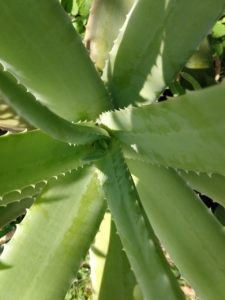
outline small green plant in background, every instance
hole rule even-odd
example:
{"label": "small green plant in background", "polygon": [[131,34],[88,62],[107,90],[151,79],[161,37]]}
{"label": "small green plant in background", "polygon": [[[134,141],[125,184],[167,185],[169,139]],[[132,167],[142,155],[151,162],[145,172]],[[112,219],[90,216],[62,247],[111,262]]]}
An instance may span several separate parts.
{"label": "small green plant in background", "polygon": [[65,300],[70,300],[79,299],[81,300],[92,299],[92,288],[90,276],[90,265],[86,262],[81,265],[81,266],[72,285],[65,298]]}
{"label": "small green plant in background", "polygon": [[[225,84],[215,77],[208,52],[216,42],[203,39],[209,32],[224,10],[225,2],[221,0],[200,2],[192,1],[158,0],[82,1],[34,0],[18,1],[9,0],[0,4],[0,90],[2,98],[35,129],[24,132],[3,135],[0,139],[0,154],[2,158],[0,172],[0,192],[1,196],[0,217],[0,226],[4,227],[19,216],[26,214],[9,243],[5,244],[1,257],[0,294],[3,300],[69,299],[78,298],[112,299],[181,300],[185,297],[161,248],[162,244],[183,276],[191,285],[201,300],[220,300],[225,298],[225,234],[224,227],[198,197],[194,190],[212,198],[223,208],[225,204],[224,195],[225,157],[225,104],[224,100]],[[88,281],[90,269],[86,265],[80,266],[95,239],[95,243],[90,252],[90,261],[93,292],[82,285],[83,280]],[[194,58],[201,56],[201,68],[209,71],[206,77]],[[84,37],[85,48],[77,31]],[[165,102],[166,91],[172,94]],[[67,289],[79,282],[78,288]],[[217,39],[212,31],[211,39]],[[217,213],[223,219],[222,210]],[[108,217],[108,210],[113,218]]]}
{"label": "small green plant in background", "polygon": [[85,27],[87,23],[88,18],[90,9],[91,7],[92,0],[76,0],[78,1],[70,0],[62,0],[61,3],[63,7],[70,17],[73,24],[78,33],[79,33],[82,37],[85,31]]}

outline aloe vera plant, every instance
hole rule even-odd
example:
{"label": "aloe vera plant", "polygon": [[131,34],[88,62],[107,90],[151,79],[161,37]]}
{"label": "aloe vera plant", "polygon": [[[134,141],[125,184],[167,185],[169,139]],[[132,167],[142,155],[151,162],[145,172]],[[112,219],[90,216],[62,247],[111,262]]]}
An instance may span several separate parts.
{"label": "aloe vera plant", "polygon": [[[12,240],[5,246],[1,256],[0,287],[0,298],[6,300],[63,299],[82,261],[95,238],[106,211],[111,210],[112,222],[108,248],[96,299],[113,299],[180,300],[185,298],[162,252],[161,245],[167,250],[182,274],[190,283],[201,300],[225,300],[225,229],[200,200],[193,189],[213,197],[224,207],[225,145],[225,83],[220,84],[172,98],[162,103],[157,101],[165,88],[170,85],[193,52],[224,11],[225,4],[223,0],[188,1],[162,0],[93,0],[85,36],[85,45],[89,48],[90,57],[64,9],[57,0],[21,1],[0,1],[0,93],[3,100],[36,129],[30,131],[5,135],[0,138],[1,167],[0,172],[0,225],[3,226],[26,211],[25,219],[19,224]],[[71,9],[73,1],[68,1],[67,11]],[[77,1],[75,5],[81,5],[83,1]]]}

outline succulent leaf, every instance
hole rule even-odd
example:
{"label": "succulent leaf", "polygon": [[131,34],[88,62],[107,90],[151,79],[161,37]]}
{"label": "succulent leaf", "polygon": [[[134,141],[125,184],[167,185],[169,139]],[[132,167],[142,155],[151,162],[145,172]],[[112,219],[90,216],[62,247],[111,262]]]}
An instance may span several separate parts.
{"label": "succulent leaf", "polygon": [[126,254],[122,251],[122,247],[120,239],[116,232],[115,224],[112,221],[111,225],[109,246],[107,255],[105,263],[104,271],[99,295],[98,300],[115,300],[113,299],[122,300],[133,299],[133,292],[136,282],[134,275],[130,268],[130,265],[127,259]]}
{"label": "succulent leaf", "polygon": [[46,180],[55,175],[75,169],[85,163],[82,160],[83,155],[85,155],[85,146],[69,146],[68,144],[60,142],[49,137],[40,131],[31,131],[31,132],[15,134],[0,137],[0,155],[2,158],[0,172],[0,196],[14,190],[20,190],[28,185],[35,184],[41,181]]}
{"label": "succulent leaf", "polygon": [[225,207],[225,177],[221,175],[217,174],[213,174],[209,175],[205,173],[201,173],[189,172],[187,173],[179,169],[179,173],[184,180],[191,186],[191,188],[196,190],[203,194],[208,196],[214,201],[219,203],[223,206]]}
{"label": "succulent leaf", "polygon": [[139,108],[134,108],[130,107],[123,110],[105,113],[100,118],[102,123],[110,128],[115,136],[124,144],[129,147],[135,153],[135,157],[140,156],[146,157],[152,163],[188,170],[207,173],[217,173],[225,176],[225,120],[224,116],[225,106],[224,96],[225,84],[223,83],[216,86],[202,90],[188,93],[187,94],[162,103],[155,103],[151,105]]}
{"label": "succulent leaf", "polygon": [[0,95],[3,95],[4,99],[16,110],[18,114],[23,116],[26,120],[34,126],[41,129],[48,134],[54,138],[64,142],[76,144],[81,144],[90,143],[102,137],[100,136],[108,136],[106,131],[102,129],[88,123],[83,123],[75,124],[68,121],[57,115],[51,111],[45,106],[35,99],[32,94],[27,92],[22,86],[17,84],[13,77],[9,73],[0,70]]}
{"label": "succulent leaf", "polygon": [[14,220],[18,217],[24,214],[25,214],[26,210],[27,209],[32,205],[35,199],[36,198],[29,197],[31,198],[27,198],[20,200],[22,201],[13,202],[9,204],[6,206],[0,206],[0,227],[2,227]]}
{"label": "succulent leaf", "polygon": [[144,299],[156,299],[161,300],[170,299],[184,299],[175,279],[172,274],[161,251],[159,244],[150,224],[146,218],[133,182],[120,150],[117,143],[113,142],[111,150],[107,156],[97,163],[99,170],[99,178],[106,196],[109,207],[111,211],[113,220],[114,220],[123,246],[142,292]]}
{"label": "succulent leaf", "polygon": [[70,121],[89,120],[95,119],[101,112],[106,110],[111,106],[105,89],[86,52],[78,35],[75,31],[70,20],[58,1],[52,0],[47,1],[43,0],[35,1],[31,0],[23,1],[19,1],[9,0],[0,2],[0,41],[1,45],[0,54],[0,62],[6,71],[10,73],[23,85],[34,95],[36,99],[46,106],[52,111],[64,118]]}
{"label": "succulent leaf", "polygon": [[[105,209],[105,205],[94,169],[88,167],[71,173],[60,179],[56,182],[52,182],[28,212],[24,220],[18,227],[12,240],[6,245],[1,258],[2,263],[10,267],[0,272],[0,290],[1,296],[6,300],[11,300],[17,298],[25,300],[31,299],[36,300],[44,299],[53,300],[62,300],[64,297],[68,288],[80,265],[81,261],[85,256],[92,241],[97,231]],[[11,285],[14,281],[13,289]]]}
{"label": "succulent leaf", "polygon": [[31,184],[20,189],[15,190],[7,193],[2,196],[1,195],[0,206],[6,206],[9,204],[13,202],[19,202],[25,198],[29,198],[31,197],[36,198],[36,196],[40,194],[47,183],[47,181],[42,181],[35,184]]}
{"label": "succulent leaf", "polygon": [[[188,1],[184,0],[93,0],[93,6],[86,35],[86,46],[90,48],[90,55],[101,71],[104,65],[102,81],[72,24],[72,19],[80,19],[76,27],[83,36],[91,0],[32,0],[18,1],[8,0],[0,2],[0,96],[18,113],[39,130],[10,134],[21,130],[0,124],[0,133],[5,135],[0,137],[0,227],[26,212],[24,220],[19,224],[12,240],[5,245],[0,261],[0,298],[4,300],[62,300],[73,279],[97,232],[106,210],[105,196],[116,227],[112,223],[110,240],[101,287],[98,293],[99,300],[140,300],[139,289],[144,300],[184,300],[184,296],[165,258],[161,245],[165,247],[180,270],[203,300],[225,300],[225,252],[224,207],[218,205],[214,216],[204,205],[192,188],[209,195],[224,206],[225,150],[225,83],[170,99],[162,103],[155,103],[165,87],[171,86],[172,93],[183,94],[187,85],[194,89],[210,85],[208,80],[200,80],[187,70],[193,64],[199,66],[199,54],[203,54],[201,47],[196,48],[225,8],[225,0]],[[219,44],[218,59],[222,58],[223,36],[214,32],[211,37],[221,40]],[[211,67],[212,56],[207,42],[207,49],[203,67]],[[180,75],[184,78],[178,82],[175,76],[186,63],[186,67]],[[119,33],[110,53],[107,53],[120,26]],[[216,78],[220,77],[221,65],[216,66]],[[12,112],[1,117],[9,121],[12,116]]]}
{"label": "succulent leaf", "polygon": [[183,0],[178,1],[174,0],[167,1],[163,0],[136,0],[133,8],[126,21],[110,54],[110,58],[104,73],[104,78],[112,95],[114,103],[116,108],[129,106],[129,104],[138,105],[148,104],[157,99],[157,98],[163,90],[175,77],[204,37],[211,28],[225,8],[225,4],[223,0],[217,0],[215,1],[207,0],[203,2],[193,0],[189,1]]}
{"label": "succulent leaf", "polygon": [[90,52],[90,56],[94,62],[97,68],[101,70],[103,69],[109,52],[113,46],[113,42],[116,38],[128,12],[132,5],[135,0],[94,0],[91,9],[85,34],[85,44]]}
{"label": "succulent leaf", "polygon": [[225,231],[223,227],[196,196],[192,190],[187,186],[183,180],[174,170],[156,166],[133,160],[129,160],[128,164],[135,179],[138,192],[142,203],[148,217],[151,221],[153,227],[160,240],[183,275],[193,287],[202,300],[219,300],[225,298],[224,282],[225,280]]}

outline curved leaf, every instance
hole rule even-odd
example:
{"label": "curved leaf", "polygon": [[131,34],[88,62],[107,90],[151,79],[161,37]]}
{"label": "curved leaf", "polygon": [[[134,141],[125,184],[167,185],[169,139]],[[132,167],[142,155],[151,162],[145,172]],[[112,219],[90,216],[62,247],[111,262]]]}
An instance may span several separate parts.
{"label": "curved leaf", "polygon": [[133,299],[133,291],[136,284],[135,278],[130,268],[130,266],[125,253],[122,251],[122,247],[121,242],[119,238],[116,233],[116,228],[112,221],[111,226],[109,247],[106,259],[103,276],[101,284],[101,287],[98,299],[101,300],[124,300]]}
{"label": "curved leaf", "polygon": [[206,173],[201,173],[197,174],[193,172],[189,172],[187,173],[179,169],[179,173],[184,180],[194,189],[205,195],[209,196],[212,200],[219,203],[223,206],[225,207],[225,177],[217,174],[213,174],[209,177]]}
{"label": "curved leaf", "polygon": [[225,84],[223,83],[214,87],[205,89],[200,91],[190,92],[187,94],[165,102],[159,103],[155,103],[151,105],[139,108],[127,108],[121,111],[109,112],[102,115],[101,121],[113,131],[112,133],[123,143],[130,147],[139,157],[146,157],[150,162],[181,169],[197,171],[207,173],[218,173],[225,176],[225,103],[224,98]]}
{"label": "curved leaf", "polygon": [[225,232],[223,227],[189,188],[177,173],[173,170],[155,166],[141,162],[129,160],[128,163],[132,173],[136,179],[136,184],[142,203],[156,233],[181,272],[202,299],[207,300],[218,300],[225,299],[225,291],[224,287],[225,277]]}
{"label": "curved leaf", "polygon": [[45,181],[41,181],[35,184],[33,184],[23,187],[19,190],[19,189],[12,191],[9,192],[5,194],[1,198],[0,202],[0,206],[6,206],[14,202],[19,202],[25,198],[31,198],[29,197],[35,198],[40,194],[47,183],[47,181],[43,180]]}
{"label": "curved leaf", "polygon": [[92,142],[98,139],[102,136],[108,136],[106,131],[91,124],[87,123],[74,124],[64,119],[50,111],[47,107],[43,105],[39,102],[29,93],[11,77],[9,73],[0,70],[0,95],[3,94],[5,100],[22,116],[29,122],[34,126],[39,128],[53,137],[57,139],[68,143],[79,144],[83,144]]}
{"label": "curved leaf", "polygon": [[74,121],[95,119],[103,111],[108,109],[110,105],[107,93],[86,52],[78,35],[75,31],[70,20],[66,14],[58,1],[52,0],[44,1],[46,0],[32,1],[34,0],[18,1],[10,0],[6,2],[1,0],[0,7],[0,41],[1,45],[0,54],[0,62],[7,71],[17,78],[18,82],[24,85],[35,97],[52,111],[64,118],[70,121]]}
{"label": "curved leaf", "polygon": [[37,300],[43,299],[54,300],[62,300],[86,253],[96,233],[105,209],[105,204],[98,183],[96,176],[92,168],[86,168],[67,175],[56,182],[49,185],[42,195],[35,203],[27,214],[23,222],[18,227],[14,237],[6,246],[1,257],[1,261],[10,268],[0,271],[0,291],[1,295],[5,300],[20,299],[26,300],[30,299]]}
{"label": "curved leaf", "polygon": [[224,10],[225,4],[223,0],[218,0],[214,1],[208,0],[195,2],[195,0],[168,0],[136,0],[132,11],[123,27],[115,45],[110,54],[108,66],[105,71],[105,79],[108,83],[109,89],[112,94],[116,108],[128,106],[130,104],[137,105],[148,104],[155,100],[163,90],[177,74],[186,62],[193,52]]}
{"label": "curved leaf", "polygon": [[25,214],[26,210],[27,209],[33,204],[34,200],[34,198],[30,197],[31,198],[26,198],[16,202],[10,203],[9,205],[2,207],[4,206],[0,206],[0,227],[2,227],[6,225],[10,222],[14,220],[18,217],[24,214]]}
{"label": "curved leaf", "polygon": [[163,255],[158,242],[150,225],[145,216],[144,210],[140,204],[138,195],[129,172],[117,144],[113,144],[111,150],[105,158],[98,162],[99,174],[100,181],[103,186],[111,213],[114,220],[123,246],[132,267],[145,299],[156,299],[160,300],[171,299],[184,299],[175,279],[173,276]]}
{"label": "curved leaf", "polygon": [[95,237],[94,241],[89,251],[90,259],[91,275],[91,279],[93,296],[94,300],[98,299],[100,289],[104,270],[109,244],[110,236],[111,218],[111,214],[107,210],[100,225],[99,230]]}
{"label": "curved leaf", "polygon": [[102,70],[108,57],[108,54],[111,49],[113,45],[113,42],[117,36],[121,27],[125,20],[126,15],[133,4],[134,0],[93,0],[92,6],[86,28],[85,37],[85,43],[90,52],[90,56],[98,69]]}
{"label": "curved leaf", "polygon": [[0,155],[2,159],[1,161],[0,176],[0,196],[11,191],[23,188],[28,185],[35,184],[40,181],[45,180],[51,177],[78,167],[79,166],[83,165],[82,158],[85,153],[85,147],[82,146],[76,147],[57,141],[51,138],[39,131],[31,131],[31,132],[15,134],[0,137]]}

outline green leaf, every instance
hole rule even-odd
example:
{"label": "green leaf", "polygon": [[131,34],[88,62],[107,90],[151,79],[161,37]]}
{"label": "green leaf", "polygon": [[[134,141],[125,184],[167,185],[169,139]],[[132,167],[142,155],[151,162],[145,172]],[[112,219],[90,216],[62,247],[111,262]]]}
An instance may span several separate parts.
{"label": "green leaf", "polygon": [[224,288],[225,276],[225,232],[222,226],[196,196],[193,191],[189,188],[177,173],[173,170],[155,166],[141,162],[129,160],[128,164],[136,182],[137,189],[146,212],[158,237],[183,275],[193,287],[201,299],[208,300],[218,300],[225,299],[225,292]]}
{"label": "green leaf", "polygon": [[34,0],[18,1],[10,0],[6,2],[1,0],[0,7],[0,62],[4,68],[16,78],[18,82],[25,86],[35,97],[38,100],[52,111],[64,118],[70,121],[74,121],[96,119],[100,112],[108,109],[110,105],[107,93],[86,52],[78,35],[75,31],[68,16],[58,1],[52,0],[44,1],[46,0],[32,1]]}
{"label": "green leaf", "polygon": [[73,0],[73,6],[71,12],[72,15],[75,16],[79,13],[79,9],[77,4],[75,0]]}
{"label": "green leaf", "polygon": [[0,70],[0,95],[2,94],[6,102],[7,102],[21,115],[29,122],[36,127],[40,128],[51,136],[59,140],[70,143],[77,144],[83,144],[92,142],[98,139],[102,136],[108,136],[106,131],[91,124],[87,123],[74,124],[64,119],[50,111],[48,108],[39,102],[29,93],[10,76],[10,74],[6,72]]}
{"label": "green leaf", "polygon": [[129,299],[138,300],[142,300],[140,289],[138,287],[126,256],[122,249],[122,246],[119,238],[116,232],[115,226],[111,219],[111,215],[109,211],[107,211],[101,224],[90,251],[91,278],[93,293],[93,298],[101,300],[105,299],[109,300],[120,299],[125,300]]}
{"label": "green leaf", "polygon": [[160,164],[166,166],[207,173],[217,173],[225,176],[225,113],[225,103],[224,98],[225,84],[223,83],[214,87],[189,93],[162,103],[155,103],[151,105],[139,108],[134,108],[130,107],[120,111],[110,112],[103,114],[101,118],[102,123],[109,127],[114,135],[123,143],[127,145],[140,158],[145,157],[152,163]]}
{"label": "green leaf", "polygon": [[110,54],[110,58],[105,72],[104,77],[112,94],[114,102],[116,108],[128,106],[130,104],[137,105],[148,104],[155,100],[177,74],[202,40],[203,36],[207,34],[219,16],[224,10],[225,4],[223,0],[218,0],[214,1],[208,0],[203,1],[188,0],[190,1],[182,0],[178,1],[174,0],[169,1],[161,0],[144,0],[140,1],[135,1],[135,5],[122,29],[115,45]]}
{"label": "green leaf", "polygon": [[190,84],[194,90],[197,90],[202,88],[200,84],[193,76],[186,72],[182,72],[181,71],[180,76]]}
{"label": "green leaf", "polygon": [[25,198],[31,198],[29,197],[35,198],[40,194],[47,183],[47,181],[42,181],[35,184],[33,184],[23,187],[19,190],[11,191],[5,194],[1,198],[0,202],[0,206],[5,206],[13,202],[17,202],[22,200]]}
{"label": "green leaf", "polygon": [[216,39],[217,39],[221,38],[225,36],[225,26],[224,21],[225,23],[225,19],[224,17],[216,23],[212,30],[212,37]]}
{"label": "green leaf", "polygon": [[223,206],[225,207],[225,177],[217,174],[213,174],[209,177],[206,173],[201,173],[197,174],[193,172],[189,172],[187,173],[179,169],[179,173],[186,182],[194,189],[205,195],[209,196],[212,200],[219,203]]}
{"label": "green leaf", "polygon": [[109,247],[106,259],[104,271],[99,295],[98,300],[124,300],[133,299],[133,292],[136,282],[135,278],[130,268],[130,266],[126,256],[124,252],[122,252],[122,247],[121,242],[119,238],[116,233],[116,229],[114,224],[115,223],[111,222],[110,238]]}
{"label": "green leaf", "polygon": [[0,227],[2,227],[6,225],[10,222],[14,220],[18,217],[24,214],[25,214],[26,210],[27,209],[33,204],[34,200],[34,198],[30,198],[32,197],[24,199],[23,199],[20,201],[14,202],[4,207],[2,206],[0,206]]}
{"label": "green leaf", "polygon": [[25,300],[38,300],[42,299],[55,300],[62,300],[74,277],[96,233],[105,209],[105,204],[98,183],[96,175],[93,168],[86,168],[67,175],[56,183],[50,184],[40,198],[35,203],[27,214],[23,222],[19,225],[13,238],[6,246],[1,257],[2,262],[12,268],[0,271],[0,291],[1,297],[5,300],[10,300],[18,298]]}
{"label": "green leaf", "polygon": [[86,17],[89,13],[89,12],[91,5],[92,0],[76,0],[77,4],[79,8],[79,12],[82,16]]}
{"label": "green leaf", "polygon": [[71,13],[71,12],[73,8],[73,0],[61,0],[61,4],[67,13]]}
{"label": "green leaf", "polygon": [[90,56],[98,69],[102,70],[108,57],[109,52],[113,46],[113,42],[117,36],[121,27],[125,20],[126,15],[133,4],[134,0],[94,0],[92,6],[89,17],[86,29],[85,36],[85,43],[90,52]]}
{"label": "green leaf", "polygon": [[39,131],[31,131],[31,132],[15,134],[0,137],[0,155],[2,158],[0,172],[0,196],[14,190],[20,189],[28,185],[35,184],[42,180],[46,180],[51,177],[78,167],[79,166],[83,165],[82,156],[85,155],[85,148],[82,146],[69,146],[69,145],[55,140],[51,138]]}
{"label": "green leaf", "polygon": [[119,238],[117,235],[115,226],[111,219],[111,215],[109,211],[107,211],[101,224],[89,253],[90,254],[91,274],[91,278],[93,293],[93,298],[101,300],[105,299],[110,300],[118,299],[128,300],[126,299],[142,300],[142,298],[133,297],[133,290],[137,287],[133,272],[131,271],[129,263],[124,252],[123,252],[121,243]]}
{"label": "green leaf", "polygon": [[155,299],[159,300],[172,299],[184,299],[175,279],[173,276],[163,255],[158,242],[150,225],[145,216],[144,211],[140,203],[139,198],[129,172],[117,144],[113,143],[111,150],[105,158],[98,162],[99,174],[100,181],[103,186],[111,213],[116,225],[122,244],[132,267],[145,299]]}
{"label": "green leaf", "polygon": [[105,214],[100,225],[99,230],[95,237],[94,241],[90,248],[89,253],[90,257],[91,279],[93,294],[93,299],[98,298],[99,293],[101,285],[106,259],[109,245],[110,235],[111,219],[111,215],[107,208],[107,210]]}
{"label": "green leaf", "polygon": [[[199,72],[202,68],[205,72],[202,72],[202,76],[204,73],[205,77],[207,73],[205,69],[212,69],[212,63],[213,65],[212,56],[212,51],[211,46],[210,46],[208,37],[207,37],[202,40],[200,44],[189,59],[185,66],[188,70],[190,72],[190,69],[199,70]],[[186,78],[182,75],[187,75],[186,71],[185,74],[181,73],[181,75],[185,80],[190,81],[190,83],[193,87],[195,89],[201,88],[201,85],[199,88],[199,84],[198,82],[196,87],[196,83],[192,82],[194,80],[191,78]],[[194,75],[195,73],[197,77],[197,72],[192,74]],[[189,76],[191,74],[189,73],[188,73]]]}

